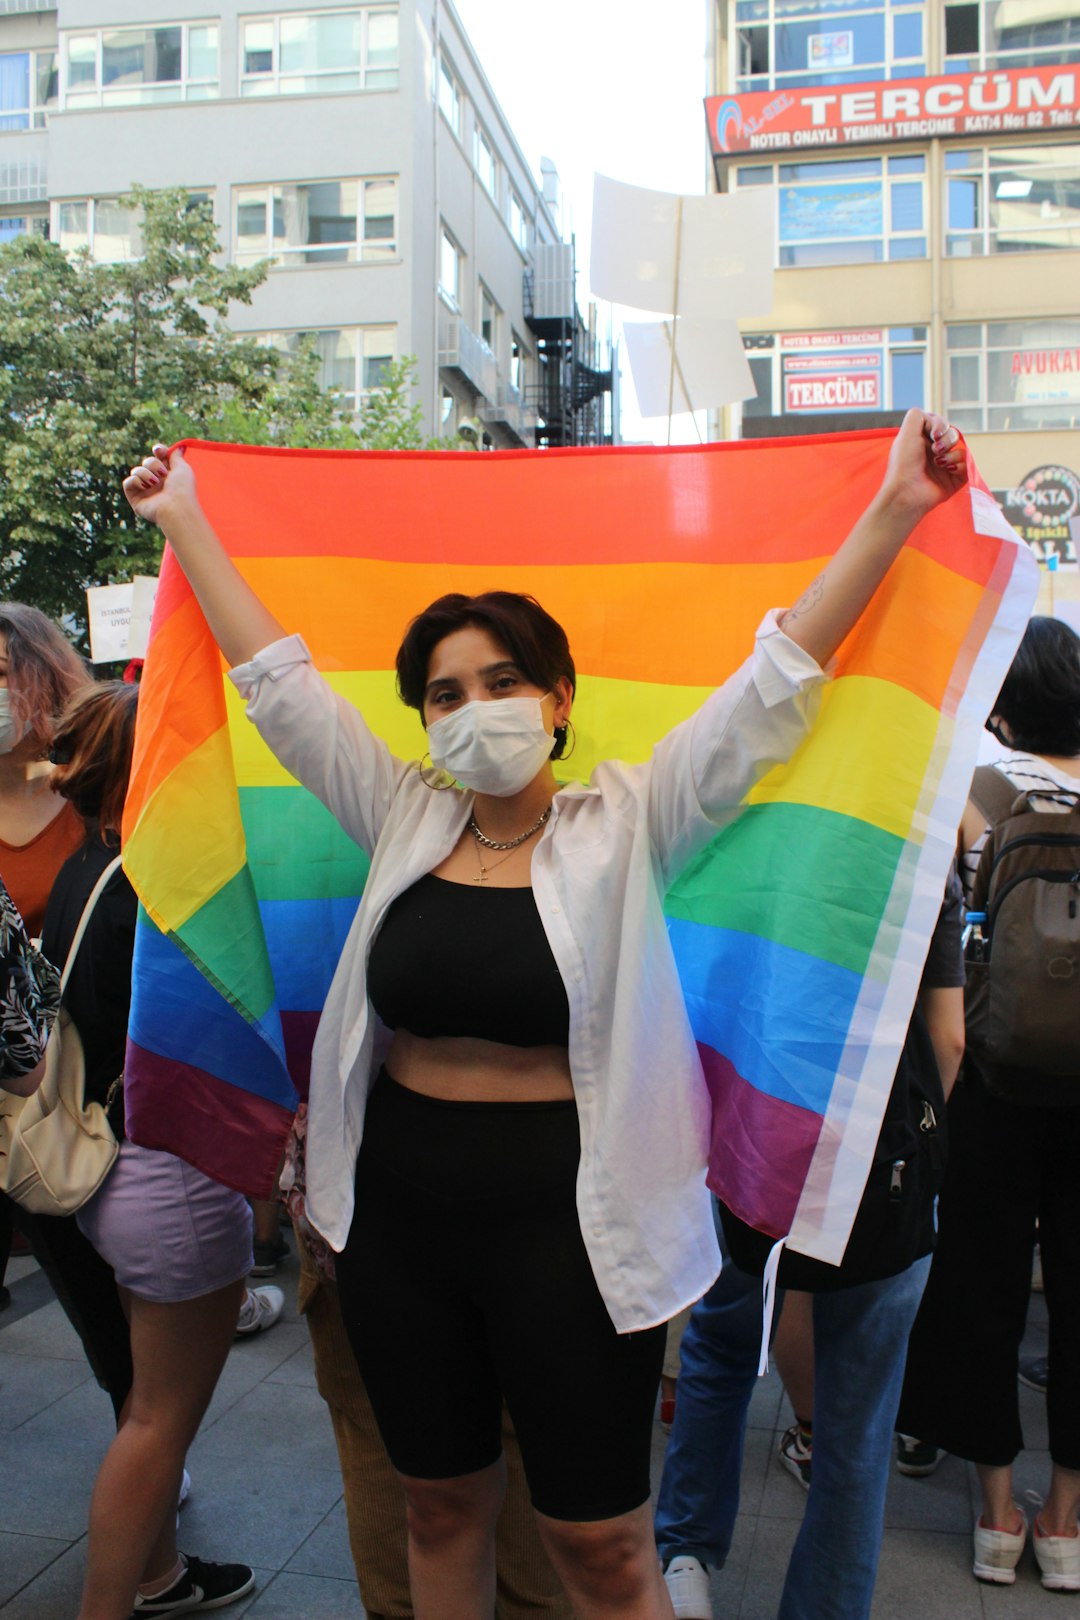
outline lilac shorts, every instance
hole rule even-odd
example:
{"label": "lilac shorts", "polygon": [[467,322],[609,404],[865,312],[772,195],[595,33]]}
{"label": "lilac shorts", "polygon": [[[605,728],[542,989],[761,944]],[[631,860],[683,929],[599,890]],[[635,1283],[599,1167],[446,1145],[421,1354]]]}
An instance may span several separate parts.
{"label": "lilac shorts", "polygon": [[124,1140],[114,1167],[99,1190],[77,1214],[78,1227],[113,1269],[118,1283],[144,1301],[168,1303],[181,1302],[213,1292],[246,1277],[253,1263],[251,1210],[244,1198],[173,1155]]}

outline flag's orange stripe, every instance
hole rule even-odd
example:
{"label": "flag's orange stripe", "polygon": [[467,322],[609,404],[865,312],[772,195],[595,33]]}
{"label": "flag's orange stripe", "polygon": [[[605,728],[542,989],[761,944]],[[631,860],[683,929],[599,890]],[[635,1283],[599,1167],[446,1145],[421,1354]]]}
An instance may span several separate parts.
{"label": "flag's orange stripe", "polygon": [[195,599],[189,595],[158,625],[150,647],[140,695],[138,725],[130,788],[125,806],[124,833],[128,837],[159,784],[196,749],[226,724],[225,704],[220,681],[221,657]]}
{"label": "flag's orange stripe", "polygon": [[[822,566],[821,557],[801,564],[583,566],[579,567],[445,566],[336,558],[246,559],[239,561],[243,574],[287,627],[301,629],[319,666],[326,670],[392,668],[405,624],[435,596],[454,589],[470,594],[497,587],[532,592],[566,628],[579,673],[640,682],[701,687],[716,685],[749,654],[755,628],[768,607],[789,605]],[[839,670],[895,682],[939,708],[979,596],[978,588],[916,551],[903,553],[886,588],[839,656]],[[930,613],[939,621],[940,635],[929,639],[919,626]]]}

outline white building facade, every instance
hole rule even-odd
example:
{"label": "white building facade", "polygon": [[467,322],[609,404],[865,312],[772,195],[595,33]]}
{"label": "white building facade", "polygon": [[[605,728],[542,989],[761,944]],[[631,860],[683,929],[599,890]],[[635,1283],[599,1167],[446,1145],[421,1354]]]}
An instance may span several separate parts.
{"label": "white building facade", "polygon": [[151,187],[179,185],[211,199],[224,254],[239,264],[270,258],[274,266],[250,307],[234,307],[230,324],[288,349],[313,333],[325,381],[335,383],[355,406],[377,384],[386,361],[414,355],[426,428],[443,435],[475,422],[496,445],[597,442],[611,433],[604,370],[573,305],[573,246],[559,238],[556,178],[536,183],[449,0],[375,0],[262,8],[252,0],[0,0],[0,239],[37,229],[70,249],[85,245],[101,261],[139,253],[137,219],[115,202],[135,181]]}

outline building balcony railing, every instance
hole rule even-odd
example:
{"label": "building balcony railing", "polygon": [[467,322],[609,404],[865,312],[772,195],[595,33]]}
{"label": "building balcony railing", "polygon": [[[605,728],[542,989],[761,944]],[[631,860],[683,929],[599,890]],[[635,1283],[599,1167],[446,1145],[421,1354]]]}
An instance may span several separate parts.
{"label": "building balcony railing", "polygon": [[5,148],[3,159],[0,163],[0,204],[22,204],[46,201],[48,195],[45,158],[46,148],[39,136],[39,143],[19,141],[19,157],[12,156],[10,147]]}
{"label": "building balcony railing", "polygon": [[441,368],[456,372],[470,387],[489,401],[495,401],[497,386],[497,368],[494,354],[485,342],[468,327],[461,316],[447,314],[442,317],[439,334],[439,364]]}
{"label": "building balcony railing", "polygon": [[500,378],[494,403],[481,408],[479,415],[484,422],[504,428],[526,446],[532,445],[538,420],[537,412],[527,403],[520,391],[508,382]]}

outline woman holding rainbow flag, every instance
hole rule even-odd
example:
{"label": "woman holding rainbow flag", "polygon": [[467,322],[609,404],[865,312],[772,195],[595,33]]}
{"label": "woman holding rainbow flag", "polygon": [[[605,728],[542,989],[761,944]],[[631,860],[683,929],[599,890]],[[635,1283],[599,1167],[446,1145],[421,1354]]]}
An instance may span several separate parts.
{"label": "woman holding rainbow flag", "polygon": [[427,727],[431,769],[399,761],[314,669],[302,639],[289,635],[237,572],[204,517],[184,456],[158,445],[124,483],[134,510],[162,528],[188,577],[255,724],[274,753],[372,858],[368,882],[325,1005],[313,1053],[308,1130],[308,1218],[338,1253],[337,1276],[349,1336],[408,1503],[412,1598],[418,1620],[471,1620],[494,1609],[492,1533],[502,1491],[499,1421],[503,1395],[514,1419],[541,1533],[580,1620],[665,1620],[672,1612],[656,1559],[648,1508],[651,1423],[668,1319],[711,1285],[720,1264],[703,1172],[709,1136],[709,1101],[664,925],[661,902],[671,878],[734,816],[754,781],[802,741],[823,673],[919,520],[961,487],[967,458],[959,434],[940,418],[911,410],[898,432],[879,493],[795,608],[767,616],[747,663],[635,768],[605,762],[587,785],[558,786],[552,764],[568,751],[576,675],[564,631],[532,598],[501,591],[441,598],[410,624],[397,657],[399,691]]}

